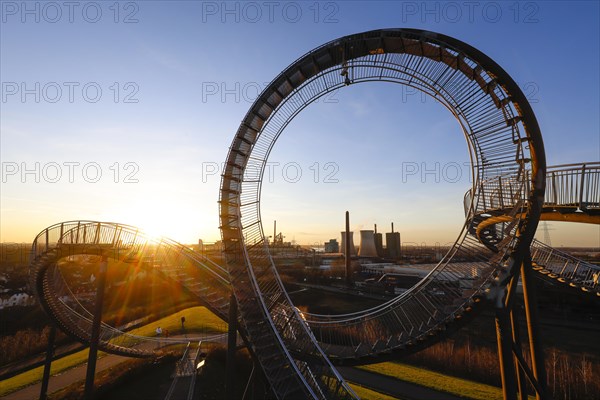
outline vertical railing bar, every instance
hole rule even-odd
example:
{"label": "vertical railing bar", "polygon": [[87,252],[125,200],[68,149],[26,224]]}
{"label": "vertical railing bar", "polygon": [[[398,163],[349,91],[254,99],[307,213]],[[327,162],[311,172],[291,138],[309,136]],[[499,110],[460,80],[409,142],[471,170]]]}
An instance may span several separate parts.
{"label": "vertical railing bar", "polygon": [[79,241],[79,231],[81,222],[79,221],[78,220],[77,227],[77,231],[75,241],[78,245]]}
{"label": "vertical railing bar", "polygon": [[557,193],[555,172],[553,171],[551,175],[552,188],[553,196],[553,203],[554,205],[558,205],[558,200]]}
{"label": "vertical railing bar", "polygon": [[118,226],[117,226],[114,231],[114,233],[113,238],[111,243],[113,247],[115,245],[116,237],[117,237],[117,233],[120,227]]}
{"label": "vertical railing bar", "polygon": [[583,202],[584,185],[585,181],[585,176],[586,164],[583,164],[581,172],[581,176],[580,189],[579,198],[578,209],[581,209]]}
{"label": "vertical railing bar", "polygon": [[498,177],[499,187],[500,204],[500,208],[503,209],[504,207],[504,202],[502,188],[502,180],[501,176]]}

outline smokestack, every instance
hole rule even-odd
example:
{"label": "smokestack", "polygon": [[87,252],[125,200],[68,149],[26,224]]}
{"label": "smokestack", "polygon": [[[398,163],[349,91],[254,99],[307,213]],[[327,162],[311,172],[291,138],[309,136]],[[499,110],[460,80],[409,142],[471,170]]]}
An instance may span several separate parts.
{"label": "smokestack", "polygon": [[391,233],[394,233],[394,224],[395,223],[391,222]]}
{"label": "smokestack", "polygon": [[273,243],[275,243],[277,235],[276,220],[274,220],[274,228]]}
{"label": "smokestack", "polygon": [[[340,252],[345,255],[346,253],[346,231],[341,231],[341,239]],[[350,237],[349,241],[350,245],[350,255],[356,255],[356,251],[353,240],[353,233],[355,232],[348,232],[350,233]]]}
{"label": "smokestack", "polygon": [[358,255],[362,257],[377,257],[377,253],[375,241],[374,230],[361,230],[360,233],[361,237],[360,242],[360,247]]}
{"label": "smokestack", "polygon": [[374,233],[377,234],[377,224],[374,224]]}
{"label": "smokestack", "polygon": [[346,228],[345,233],[345,245],[344,249],[345,253],[345,276],[347,285],[352,283],[351,277],[351,254],[350,239],[351,241],[350,232],[350,227],[349,212],[346,210],[345,221]]}

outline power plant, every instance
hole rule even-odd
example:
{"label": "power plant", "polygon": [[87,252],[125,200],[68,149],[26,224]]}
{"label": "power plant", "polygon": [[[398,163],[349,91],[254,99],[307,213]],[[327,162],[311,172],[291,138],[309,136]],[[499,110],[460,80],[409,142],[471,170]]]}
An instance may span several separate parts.
{"label": "power plant", "polygon": [[[377,224],[374,225],[374,230],[360,230],[360,245],[357,253],[353,240],[353,236],[354,232],[349,231],[349,227],[347,227],[349,239],[349,254],[352,256],[357,255],[360,257],[376,257],[396,259],[401,257],[401,246],[400,233],[394,231],[394,225],[392,221],[391,226],[391,232],[385,234],[386,240],[386,247],[383,246],[383,235],[377,232]],[[340,252],[346,256],[346,231],[341,231],[341,241]],[[350,218],[348,213],[347,218]]]}
{"label": "power plant", "polygon": [[358,253],[358,256],[363,257],[377,257],[379,256],[377,252],[375,241],[374,230],[360,230],[360,245]]}
{"label": "power plant", "polygon": [[390,258],[399,258],[401,255],[401,249],[400,232],[394,232],[394,225],[392,221],[391,226],[391,233],[386,233],[386,256]]}
{"label": "power plant", "polygon": [[378,256],[383,257],[384,255],[383,241],[382,234],[377,232],[377,224],[375,224],[374,227],[374,237],[375,245]]}

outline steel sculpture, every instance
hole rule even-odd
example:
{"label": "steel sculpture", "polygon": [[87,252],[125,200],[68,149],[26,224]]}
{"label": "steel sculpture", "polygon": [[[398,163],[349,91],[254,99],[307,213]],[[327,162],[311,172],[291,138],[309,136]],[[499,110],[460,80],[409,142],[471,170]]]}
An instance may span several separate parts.
{"label": "steel sculpture", "polygon": [[[221,184],[220,221],[228,270],[244,327],[275,392],[284,399],[288,392],[310,398],[327,397],[334,386],[331,396],[355,396],[337,374],[325,352],[340,358],[358,357],[393,351],[427,338],[475,303],[485,287],[492,287],[489,296],[497,307],[498,341],[506,396],[516,392],[512,345],[508,320],[512,305],[505,292],[508,285],[515,287],[520,271],[528,271],[529,248],[541,214],[545,187],[545,154],[539,126],[526,97],[511,77],[496,63],[480,51],[456,39],[436,33],[411,29],[385,29],[355,34],[331,41],[300,57],[271,82],[253,104],[243,120],[230,147]],[[435,270],[425,279],[405,294],[377,308],[348,316],[318,317],[313,321],[316,331],[310,329],[289,298],[276,271],[262,227],[260,205],[262,178],[271,149],[289,122],[309,104],[324,94],[347,86],[372,81],[392,82],[416,88],[440,102],[455,116],[466,140],[473,167],[473,185],[469,214],[457,241]],[[509,215],[513,218],[505,230],[506,237],[491,250],[484,248],[478,239],[468,234],[475,216],[487,207],[481,202],[494,187],[489,185],[502,176],[509,178],[514,189]],[[488,264],[486,273],[473,289],[443,288],[448,298],[441,299],[432,294],[431,285],[442,274],[459,275],[464,267],[451,262],[457,256]],[[355,333],[333,343],[319,341],[325,331],[337,333],[342,325],[344,333],[355,327]],[[299,364],[298,353],[313,359],[310,363]],[[532,351],[535,360],[541,357],[534,340]],[[539,368],[534,368],[535,379],[544,372]]]}
{"label": "steel sculpture", "polygon": [[[76,299],[61,273],[56,261],[69,255],[96,254],[139,266],[151,254],[153,269],[186,288],[223,320],[231,319],[229,312],[237,307],[239,330],[262,367],[277,398],[356,398],[333,365],[375,362],[418,350],[442,338],[470,317],[483,302],[491,302],[496,309],[499,354],[505,399],[514,399],[525,390],[525,377],[531,381],[540,399],[547,396],[537,328],[535,294],[531,285],[532,274],[594,296],[600,296],[599,268],[532,240],[540,218],[600,224],[600,162],[547,168],[539,126],[528,101],[511,77],[487,56],[467,44],[441,34],[411,29],[385,29],[347,36],[322,45],[299,58],[274,79],[253,104],[241,124],[230,147],[220,191],[220,219],[227,269],[176,242],[148,237],[132,226],[90,221],[72,221],[48,227],[35,238],[32,249],[31,277],[40,302],[59,327],[84,343],[89,343],[93,315]],[[336,315],[302,314],[294,307],[279,278],[262,228],[260,204],[263,173],[272,147],[289,122],[310,103],[326,93],[352,85],[375,81],[392,82],[413,87],[435,98],[454,115],[466,141],[472,163],[473,185],[465,196],[465,222],[453,247],[431,273],[409,291],[377,307],[352,314]],[[133,356],[151,356],[153,352],[135,346],[143,339],[106,325],[100,325],[99,347],[106,351]],[[524,361],[513,308],[517,282],[522,276],[532,363],[531,369]],[[468,272],[474,276],[472,287],[461,287],[455,283]],[[231,307],[230,296],[233,291],[236,307]]]}

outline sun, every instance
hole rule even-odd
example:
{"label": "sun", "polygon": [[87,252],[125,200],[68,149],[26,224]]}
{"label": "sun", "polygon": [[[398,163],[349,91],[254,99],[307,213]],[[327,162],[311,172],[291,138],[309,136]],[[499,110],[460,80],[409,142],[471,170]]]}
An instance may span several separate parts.
{"label": "sun", "polygon": [[139,228],[146,236],[154,241],[166,238],[181,243],[197,243],[199,238],[208,243],[219,239],[218,222],[212,219],[212,208],[194,199],[189,199],[167,193],[163,194],[159,193],[139,195],[134,197],[122,198],[112,204],[106,204],[106,208],[94,216],[94,220],[107,221],[116,221]]}
{"label": "sun", "polygon": [[120,204],[115,213],[110,214],[117,215],[119,219],[115,219],[139,228],[146,236],[155,241],[159,240],[163,237],[167,237],[175,231],[177,223],[176,217],[172,211],[175,208],[160,198],[155,198],[145,197],[145,198]]}

